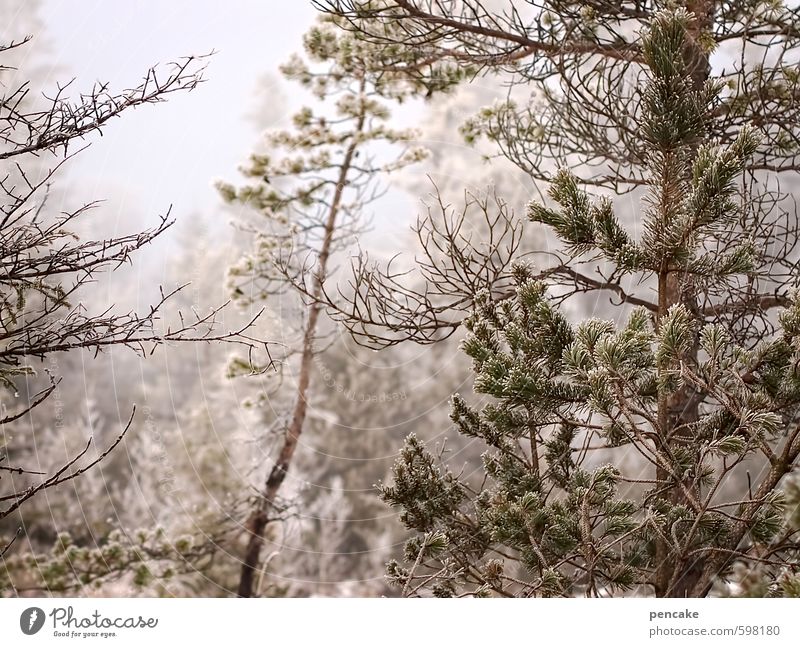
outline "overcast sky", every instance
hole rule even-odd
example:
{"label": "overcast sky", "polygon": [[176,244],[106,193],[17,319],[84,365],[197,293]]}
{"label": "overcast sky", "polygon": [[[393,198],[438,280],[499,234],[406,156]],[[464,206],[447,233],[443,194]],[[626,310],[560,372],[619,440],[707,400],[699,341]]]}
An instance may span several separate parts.
{"label": "overcast sky", "polygon": [[[235,177],[236,166],[247,156],[263,126],[277,125],[292,107],[291,88],[278,77],[277,66],[300,47],[301,37],[315,16],[309,1],[217,0],[136,0],[110,3],[97,0],[44,0],[41,13],[51,45],[50,60],[60,75],[76,76],[76,88],[88,88],[96,80],[106,80],[119,89],[135,85],[149,66],[189,55],[217,51],[207,68],[207,82],[190,94],[173,94],[167,103],[144,107],[119,119],[70,167],[70,174],[80,179],[81,199],[108,197],[113,210],[139,216],[160,211],[173,202],[177,216],[220,204],[211,183],[215,177]],[[259,97],[273,97],[258,126],[246,116],[255,110]]]}

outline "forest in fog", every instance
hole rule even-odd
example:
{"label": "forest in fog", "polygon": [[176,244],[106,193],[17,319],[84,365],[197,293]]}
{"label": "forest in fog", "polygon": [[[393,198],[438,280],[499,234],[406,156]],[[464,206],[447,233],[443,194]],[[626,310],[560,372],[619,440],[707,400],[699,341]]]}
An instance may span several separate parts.
{"label": "forest in fog", "polygon": [[289,8],[274,0],[241,0],[229,11],[205,1],[69,9],[62,0],[3,0],[0,14],[0,596],[329,597],[800,597],[800,315],[797,199],[800,144],[800,7],[787,0],[313,0]]}

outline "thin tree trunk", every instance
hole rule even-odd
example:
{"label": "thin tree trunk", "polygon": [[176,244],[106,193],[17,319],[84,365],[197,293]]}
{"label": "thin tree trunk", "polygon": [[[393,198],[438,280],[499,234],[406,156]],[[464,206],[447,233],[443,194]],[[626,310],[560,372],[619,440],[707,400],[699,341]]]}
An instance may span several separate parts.
{"label": "thin tree trunk", "polygon": [[[307,399],[310,385],[317,327],[320,313],[324,282],[338,215],[352,162],[358,145],[357,138],[353,138],[345,153],[340,169],[336,187],[325,224],[324,237],[317,261],[317,272],[313,275],[312,294],[303,339],[296,398],[290,423],[286,430],[279,455],[266,480],[263,493],[245,525],[249,538],[243,561],[238,589],[238,597],[252,597],[254,593],[254,584],[264,540],[264,532],[271,519],[277,497],[292,461],[303,429],[307,411]],[[366,121],[363,112],[356,126],[355,133],[361,132]]]}

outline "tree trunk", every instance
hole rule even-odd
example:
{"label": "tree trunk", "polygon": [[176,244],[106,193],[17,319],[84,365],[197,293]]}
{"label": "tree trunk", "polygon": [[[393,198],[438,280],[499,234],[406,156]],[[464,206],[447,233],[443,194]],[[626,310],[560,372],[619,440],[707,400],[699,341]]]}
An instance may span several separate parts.
{"label": "tree trunk", "polygon": [[[668,541],[660,538],[656,541],[656,567],[654,583],[656,597],[691,597],[703,572],[703,559],[696,557],[687,558],[676,553]],[[693,387],[685,386],[677,392],[659,401],[660,450],[670,457],[673,449],[691,447],[693,439],[686,431],[685,425],[695,422],[699,419],[699,400]],[[696,91],[701,90],[709,77],[710,67],[708,55],[699,43],[699,35],[711,26],[715,8],[713,0],[688,0],[685,8],[695,16],[689,27],[690,40],[684,53],[684,59]],[[697,295],[687,276],[673,268],[665,267],[659,277],[659,319],[664,316],[671,305],[682,304],[694,315],[698,324],[702,323],[698,314]],[[692,509],[691,497],[697,502],[700,498],[700,487],[695,474],[688,474],[681,483],[673,484],[663,497],[672,505],[684,505]],[[669,481],[672,477],[663,469],[658,468],[657,476],[658,481]],[[691,353],[697,359],[698,345],[696,341]]]}
{"label": "tree trunk", "polygon": [[[266,526],[272,520],[271,515],[275,507],[276,499],[290,466],[305,422],[313,359],[315,352],[315,342],[324,282],[338,215],[345,186],[358,143],[354,137],[346,150],[340,169],[336,187],[325,224],[324,237],[317,261],[317,271],[313,278],[312,297],[304,333],[296,398],[290,423],[284,435],[284,441],[278,457],[267,478],[262,495],[245,524],[246,531],[249,537],[242,566],[237,595],[241,597],[252,597],[254,593],[255,576],[258,571]],[[363,113],[355,129],[356,133],[362,132],[365,122]]]}

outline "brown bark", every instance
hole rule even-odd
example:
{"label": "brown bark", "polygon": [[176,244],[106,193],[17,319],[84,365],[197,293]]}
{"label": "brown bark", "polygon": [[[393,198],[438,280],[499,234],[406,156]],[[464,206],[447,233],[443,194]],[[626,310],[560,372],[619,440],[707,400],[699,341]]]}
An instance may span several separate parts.
{"label": "brown bark", "polygon": [[[246,522],[245,527],[249,538],[243,561],[237,595],[241,597],[253,597],[255,577],[259,567],[261,551],[264,543],[264,534],[273,512],[278,494],[288,472],[302,432],[307,412],[307,400],[311,379],[311,373],[315,347],[316,334],[321,307],[323,288],[337,220],[348,175],[359,142],[354,137],[346,150],[340,169],[334,194],[325,224],[324,236],[317,262],[317,270],[313,277],[312,288],[313,297],[310,304],[303,339],[296,398],[290,423],[286,430],[279,455],[266,480],[262,495]],[[365,115],[361,114],[354,132],[362,132],[365,122]]]}
{"label": "brown bark", "polygon": [[[702,557],[678,555],[666,539],[659,538],[656,542],[654,589],[657,597],[691,597],[702,575],[704,566]],[[688,433],[679,431],[699,419],[699,401],[693,387],[685,386],[672,395],[660,399],[658,409],[661,450],[669,457],[675,449],[690,446],[694,441]],[[710,66],[708,56],[699,43],[699,35],[711,26],[715,7],[713,0],[688,0],[685,8],[695,16],[689,27],[690,37],[684,52],[684,59],[696,91],[700,91],[710,75]],[[700,324],[700,319],[697,295],[681,271],[667,265],[659,275],[659,319],[665,315],[670,307],[676,304],[683,304]],[[691,496],[696,502],[700,499],[699,485],[692,474],[683,478],[683,483],[676,483],[663,495],[670,505],[684,505],[692,509]],[[663,481],[670,479],[665,470],[658,468],[657,479]],[[697,344],[691,351],[696,360]]]}

